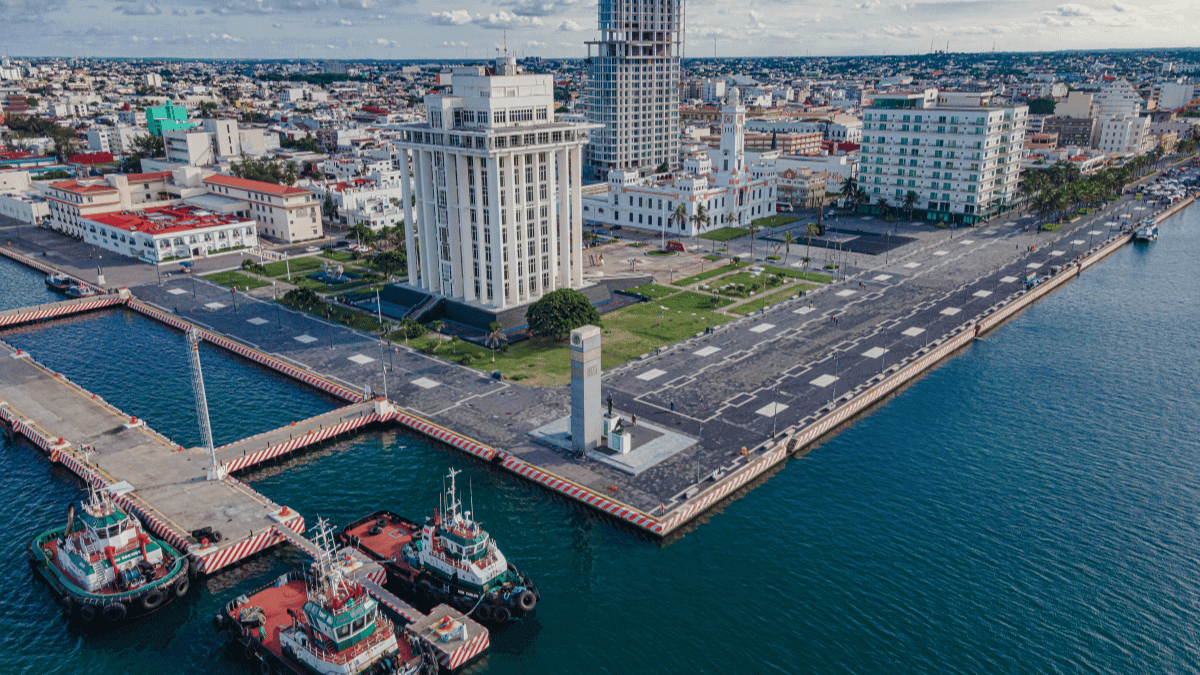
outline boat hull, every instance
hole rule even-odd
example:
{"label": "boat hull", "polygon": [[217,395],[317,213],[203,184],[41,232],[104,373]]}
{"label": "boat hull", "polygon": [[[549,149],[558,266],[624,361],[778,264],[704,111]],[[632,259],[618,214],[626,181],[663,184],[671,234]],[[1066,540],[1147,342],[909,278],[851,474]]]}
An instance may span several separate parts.
{"label": "boat hull", "polygon": [[[472,619],[490,627],[501,627],[516,622],[535,611],[522,609],[519,596],[504,597],[504,593],[498,590],[483,594],[472,588],[448,584],[444,579],[409,565],[396,552],[376,550],[354,535],[355,531],[384,519],[394,524],[403,526],[415,533],[420,532],[421,526],[414,522],[387,510],[379,510],[348,525],[338,535],[339,543],[353,547],[379,563],[387,571],[387,588],[422,611],[427,612],[437,605],[446,604],[471,615]],[[540,593],[528,578],[509,562],[508,571],[521,580],[525,588],[533,594],[535,602],[540,602]],[[484,603],[490,608],[482,612],[476,608]]]}
{"label": "boat hull", "polygon": [[189,565],[188,559],[161,540],[156,540],[174,559],[171,568],[162,578],[129,591],[109,593],[93,593],[79,586],[57,566],[46,549],[47,544],[61,536],[65,531],[65,527],[59,527],[35,537],[28,546],[28,558],[31,566],[55,593],[65,616],[70,620],[83,625],[99,628],[113,627],[155,613],[186,594],[190,588]]}

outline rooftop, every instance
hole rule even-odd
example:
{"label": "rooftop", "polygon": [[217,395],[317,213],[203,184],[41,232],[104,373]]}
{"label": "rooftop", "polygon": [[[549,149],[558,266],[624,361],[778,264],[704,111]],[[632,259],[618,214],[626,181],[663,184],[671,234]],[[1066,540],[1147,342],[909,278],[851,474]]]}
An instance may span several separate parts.
{"label": "rooftop", "polygon": [[307,190],[270,183],[217,174],[204,179],[204,182],[257,192],[272,194],[281,196],[298,195],[311,195]]}
{"label": "rooftop", "polygon": [[91,216],[89,220],[125,231],[138,231],[156,234],[163,234],[245,222],[249,222],[246,218],[221,215],[192,206],[181,205],[156,208],[133,212],[127,211]]}
{"label": "rooftop", "polygon": [[81,182],[77,180],[69,180],[52,183],[51,187],[68,192],[83,194],[91,194],[117,192],[117,189],[106,183],[86,182]]}

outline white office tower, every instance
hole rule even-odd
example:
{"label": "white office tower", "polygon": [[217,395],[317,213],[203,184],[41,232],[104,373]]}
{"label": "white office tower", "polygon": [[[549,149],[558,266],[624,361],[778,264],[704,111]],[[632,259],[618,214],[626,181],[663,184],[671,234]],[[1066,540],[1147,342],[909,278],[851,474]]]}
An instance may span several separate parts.
{"label": "white office tower", "polygon": [[514,57],[498,57],[494,67],[459,67],[452,71],[452,93],[425,96],[429,123],[402,127],[402,140],[397,142],[403,175],[412,174],[413,182],[402,181],[408,251],[409,283],[420,290],[494,310],[526,304],[557,288],[582,286],[581,174],[582,148],[593,125],[554,122],[552,75],[519,74]]}
{"label": "white office tower", "polygon": [[683,0],[599,0],[599,40],[588,42],[588,91],[586,101],[588,120],[601,126],[586,149],[588,166],[598,176],[605,177],[610,170],[653,171],[665,162],[671,171],[679,166],[679,92],[680,64],[683,46]]}

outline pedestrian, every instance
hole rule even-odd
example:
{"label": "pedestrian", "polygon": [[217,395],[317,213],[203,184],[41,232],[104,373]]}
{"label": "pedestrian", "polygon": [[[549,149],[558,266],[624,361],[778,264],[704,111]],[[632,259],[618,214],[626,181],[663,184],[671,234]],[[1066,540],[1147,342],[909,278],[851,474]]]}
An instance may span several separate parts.
{"label": "pedestrian", "polygon": [[632,426],[636,427],[637,425],[637,419],[636,415],[631,415],[631,422]]}
{"label": "pedestrian", "polygon": [[675,405],[674,401],[671,401],[670,406],[671,411],[674,412],[675,410]]}

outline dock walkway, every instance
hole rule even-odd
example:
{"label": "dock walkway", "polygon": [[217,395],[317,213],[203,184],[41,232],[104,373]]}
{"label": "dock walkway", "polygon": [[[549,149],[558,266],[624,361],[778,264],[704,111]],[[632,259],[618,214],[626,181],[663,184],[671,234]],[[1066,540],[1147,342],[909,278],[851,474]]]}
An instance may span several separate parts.
{"label": "dock walkway", "polygon": [[[55,461],[62,463],[93,486],[109,488],[123,507],[137,513],[156,534],[189,556],[197,573],[209,573],[282,541],[274,528],[279,525],[303,532],[304,517],[275,503],[236,480],[207,481],[208,456],[201,451],[182,449],[87,391],[5,345],[0,345],[0,415],[14,430],[31,439]],[[191,537],[191,532],[207,527],[221,533],[221,541],[204,545]]]}

